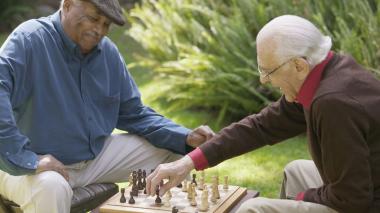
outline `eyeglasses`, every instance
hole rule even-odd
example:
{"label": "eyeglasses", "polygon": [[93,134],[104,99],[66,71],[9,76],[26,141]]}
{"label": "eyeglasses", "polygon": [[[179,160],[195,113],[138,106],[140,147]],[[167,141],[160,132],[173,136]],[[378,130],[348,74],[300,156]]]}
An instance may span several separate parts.
{"label": "eyeglasses", "polygon": [[279,66],[268,72],[263,72],[261,68],[259,67],[261,66],[258,66],[258,70],[259,74],[263,77],[261,78],[269,78],[269,76],[278,70],[286,64],[292,60],[296,58],[299,58],[297,57],[293,57],[288,60],[279,65]]}

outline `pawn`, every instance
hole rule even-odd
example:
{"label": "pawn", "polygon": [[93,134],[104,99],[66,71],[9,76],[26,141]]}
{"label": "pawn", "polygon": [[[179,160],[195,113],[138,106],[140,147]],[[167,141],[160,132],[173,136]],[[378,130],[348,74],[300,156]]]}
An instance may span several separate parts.
{"label": "pawn", "polygon": [[170,198],[169,194],[166,193],[163,200],[165,200],[163,202],[165,207],[170,207],[170,202],[171,196]]}
{"label": "pawn", "polygon": [[130,194],[130,198],[128,202],[130,204],[135,204],[135,201],[133,197],[133,193],[131,191]]}
{"label": "pawn", "polygon": [[224,190],[228,190],[228,176],[225,176],[224,179],[224,183],[223,188]]}
{"label": "pawn", "polygon": [[126,203],[125,192],[125,188],[121,188],[120,192],[121,192],[120,204],[121,203]]}
{"label": "pawn", "polygon": [[174,206],[173,205],[172,212],[173,213],[178,213],[178,209]]}
{"label": "pawn", "polygon": [[156,196],[155,203],[157,204],[161,204],[162,202],[160,197],[159,196],[159,189],[157,186],[156,191],[157,198]]}
{"label": "pawn", "polygon": [[195,197],[195,196],[193,193],[192,196],[190,203],[191,206],[196,206],[197,204]]}
{"label": "pawn", "polygon": [[182,188],[183,186],[181,182],[178,186],[177,184],[177,188]]}

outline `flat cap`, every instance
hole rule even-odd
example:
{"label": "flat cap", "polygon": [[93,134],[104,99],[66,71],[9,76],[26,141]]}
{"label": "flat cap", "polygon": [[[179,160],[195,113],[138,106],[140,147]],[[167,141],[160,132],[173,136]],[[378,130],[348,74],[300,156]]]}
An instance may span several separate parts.
{"label": "flat cap", "polygon": [[88,1],[93,3],[97,9],[98,9],[113,22],[116,24],[120,25],[124,25],[125,23],[125,19],[124,21],[122,9],[118,1],[119,0],[88,0]]}

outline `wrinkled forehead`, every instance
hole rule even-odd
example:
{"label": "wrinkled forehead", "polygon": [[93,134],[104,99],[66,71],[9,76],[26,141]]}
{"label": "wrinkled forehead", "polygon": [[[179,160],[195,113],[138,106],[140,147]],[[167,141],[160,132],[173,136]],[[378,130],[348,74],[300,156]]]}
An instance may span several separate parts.
{"label": "wrinkled forehead", "polygon": [[273,38],[269,37],[265,38],[261,38],[256,40],[257,60],[258,65],[265,68],[267,67],[271,67],[272,64],[276,64],[277,60],[276,51],[277,45]]}

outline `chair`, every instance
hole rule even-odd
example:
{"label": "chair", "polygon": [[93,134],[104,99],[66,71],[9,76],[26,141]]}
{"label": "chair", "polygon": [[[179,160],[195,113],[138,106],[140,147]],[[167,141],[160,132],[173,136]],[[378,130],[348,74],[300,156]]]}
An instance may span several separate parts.
{"label": "chair", "polygon": [[[113,183],[95,183],[82,187],[78,187],[73,189],[73,194],[71,206],[71,213],[84,213],[92,210],[96,208],[112,196],[118,192],[118,186]],[[19,205],[0,196],[0,213],[22,213],[21,208],[20,210]]]}

